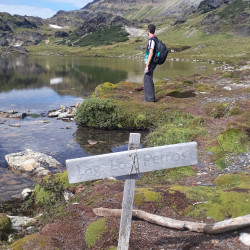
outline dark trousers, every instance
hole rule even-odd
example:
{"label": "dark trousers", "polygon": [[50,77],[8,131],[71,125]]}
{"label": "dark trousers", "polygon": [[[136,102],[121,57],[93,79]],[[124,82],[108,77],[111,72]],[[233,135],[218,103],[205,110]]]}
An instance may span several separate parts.
{"label": "dark trousers", "polygon": [[155,102],[155,92],[153,80],[153,72],[156,67],[156,64],[152,63],[150,63],[149,66],[149,71],[148,73],[144,73],[144,91],[145,101],[150,102]]}

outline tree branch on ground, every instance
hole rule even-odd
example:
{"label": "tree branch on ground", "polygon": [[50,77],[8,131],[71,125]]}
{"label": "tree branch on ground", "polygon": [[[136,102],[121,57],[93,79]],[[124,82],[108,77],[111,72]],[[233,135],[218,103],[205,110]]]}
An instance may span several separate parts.
{"label": "tree branch on ground", "polygon": [[[138,217],[136,218],[142,219],[151,223],[155,224],[174,229],[183,230],[187,229],[191,231],[204,233],[211,234],[217,234],[226,232],[234,230],[245,227],[250,226],[250,214],[248,215],[238,217],[226,220],[219,222],[208,224],[209,223],[204,223],[185,221],[177,220],[166,217],[160,216],[153,214],[140,210],[133,210],[133,217]],[[121,209],[96,208],[92,210],[97,216],[106,217],[108,216],[119,217],[121,216]]]}

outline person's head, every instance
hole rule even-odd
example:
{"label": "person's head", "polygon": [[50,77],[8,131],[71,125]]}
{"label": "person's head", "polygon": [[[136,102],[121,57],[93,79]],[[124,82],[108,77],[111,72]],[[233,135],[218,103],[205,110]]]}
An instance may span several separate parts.
{"label": "person's head", "polygon": [[148,27],[148,32],[151,32],[149,33],[154,34],[156,29],[155,25],[153,24],[149,24]]}

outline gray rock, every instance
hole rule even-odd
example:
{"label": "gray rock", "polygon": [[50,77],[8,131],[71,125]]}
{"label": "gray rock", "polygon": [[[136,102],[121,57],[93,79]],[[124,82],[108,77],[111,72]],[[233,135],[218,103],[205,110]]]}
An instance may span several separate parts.
{"label": "gray rock", "polygon": [[75,117],[74,116],[74,114],[70,114],[70,113],[65,112],[63,113],[62,113],[58,115],[58,119],[71,118]]}
{"label": "gray rock", "polygon": [[27,188],[23,190],[21,194],[23,199],[28,198],[26,197],[30,196],[30,194],[34,191],[28,188]]}
{"label": "gray rock", "polygon": [[32,174],[34,176],[44,176],[50,174],[50,172],[47,168],[57,168],[61,167],[61,164],[56,160],[50,156],[47,155],[42,153],[35,152],[29,149],[26,150],[22,152],[10,154],[5,156],[5,158],[10,169],[15,172],[28,173]]}
{"label": "gray rock", "polygon": [[247,246],[250,246],[250,234],[248,233],[241,233],[239,238],[242,243]]}
{"label": "gray rock", "polygon": [[5,117],[10,118],[21,119],[25,118],[27,114],[25,113],[12,113],[14,114],[9,114]]}
{"label": "gray rock", "polygon": [[16,123],[17,124],[9,124],[9,126],[14,127],[20,127],[20,124]]}
{"label": "gray rock", "polygon": [[61,114],[60,110],[56,111],[51,111],[48,113],[48,117],[58,117],[59,114]]}
{"label": "gray rock", "polygon": [[11,222],[11,226],[13,230],[15,230],[19,232],[23,232],[24,229],[29,226],[34,225],[35,225],[36,221],[36,219],[24,216],[8,216]]}
{"label": "gray rock", "polygon": [[208,6],[215,9],[216,8],[217,8],[222,4],[222,0],[209,0],[208,2]]}

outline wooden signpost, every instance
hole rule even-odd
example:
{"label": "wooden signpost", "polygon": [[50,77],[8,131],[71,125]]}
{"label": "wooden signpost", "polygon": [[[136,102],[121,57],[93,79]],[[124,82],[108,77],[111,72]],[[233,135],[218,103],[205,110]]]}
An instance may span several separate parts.
{"label": "wooden signpost", "polygon": [[125,180],[122,207],[122,212],[120,226],[118,246],[118,250],[125,250],[129,248],[129,242],[133,205],[135,185],[135,181],[139,173],[148,172],[152,171],[185,166],[197,164],[197,146],[196,142],[185,143],[163,146],[142,149],[138,149],[140,144],[140,133],[132,133],[130,134],[128,151],[100,155],[74,159],[66,160],[69,183],[76,183],[84,181],[100,179],[111,177],[116,177],[125,176]]}

